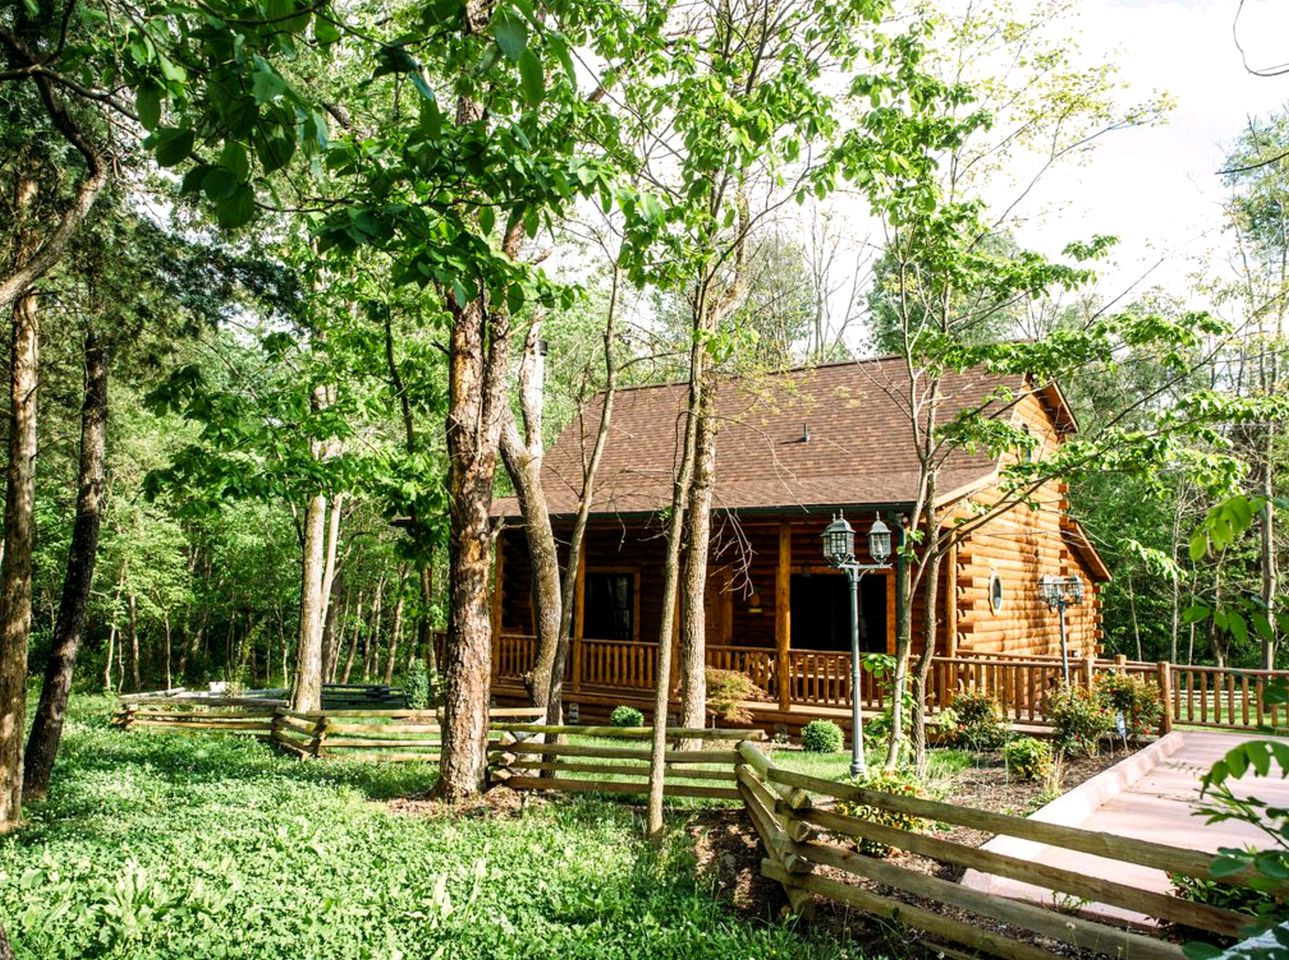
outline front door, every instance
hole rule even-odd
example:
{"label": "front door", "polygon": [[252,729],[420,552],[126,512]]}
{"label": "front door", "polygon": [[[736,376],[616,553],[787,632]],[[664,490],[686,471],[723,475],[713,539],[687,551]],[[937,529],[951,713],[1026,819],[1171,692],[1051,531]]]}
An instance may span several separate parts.
{"label": "front door", "polygon": [[[791,581],[791,644],[793,649],[827,651],[849,651],[851,642],[850,587],[848,577],[842,573],[793,574]],[[884,653],[887,649],[886,598],[887,577],[868,575],[860,580],[860,651]]]}

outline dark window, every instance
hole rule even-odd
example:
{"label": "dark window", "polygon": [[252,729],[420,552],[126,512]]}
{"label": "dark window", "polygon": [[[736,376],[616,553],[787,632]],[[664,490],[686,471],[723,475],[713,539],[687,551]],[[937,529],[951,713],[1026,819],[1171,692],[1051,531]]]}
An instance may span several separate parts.
{"label": "dark window", "polygon": [[634,638],[634,601],[635,579],[632,573],[598,573],[588,572],[585,577],[585,589],[583,623],[583,635],[589,639],[630,640]]}
{"label": "dark window", "polygon": [[990,602],[993,612],[997,613],[1001,611],[1004,603],[1004,593],[1003,584],[999,575],[995,573],[991,575],[990,586]]}

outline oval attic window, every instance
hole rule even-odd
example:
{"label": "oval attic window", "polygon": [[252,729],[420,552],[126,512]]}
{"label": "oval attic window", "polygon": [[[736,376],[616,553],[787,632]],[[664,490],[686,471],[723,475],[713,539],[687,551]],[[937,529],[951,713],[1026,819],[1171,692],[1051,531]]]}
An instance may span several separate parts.
{"label": "oval attic window", "polygon": [[991,575],[989,590],[990,604],[994,613],[1000,612],[1003,605],[1003,585],[1000,576],[996,572]]}

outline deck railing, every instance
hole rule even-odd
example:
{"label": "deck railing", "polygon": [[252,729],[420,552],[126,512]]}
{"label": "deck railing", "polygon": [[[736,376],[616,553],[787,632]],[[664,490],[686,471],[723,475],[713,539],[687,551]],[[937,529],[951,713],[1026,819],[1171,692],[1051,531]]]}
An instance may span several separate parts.
{"label": "deck railing", "polygon": [[[1125,673],[1155,683],[1168,706],[1162,726],[1168,730],[1175,723],[1210,727],[1251,728],[1289,725],[1289,706],[1266,703],[1265,688],[1271,678],[1289,679],[1289,671],[1262,671],[1204,666],[1191,666],[1078,656],[1069,660],[1070,683],[1088,688],[1104,673]],[[931,709],[947,707],[958,692],[981,691],[995,697],[1009,723],[1044,724],[1046,699],[1062,685],[1063,667],[1060,657],[970,653],[933,659],[931,678]],[[775,649],[714,644],[705,650],[708,667],[745,673],[755,684],[777,699],[781,682],[786,684],[790,704],[844,709],[851,703],[850,655],[843,651],[791,650],[782,674]],[[565,677],[573,692],[593,689],[649,692],[654,687],[658,645],[650,642],[582,639],[572,644]],[[496,647],[496,677],[516,681],[533,668],[537,641],[529,635],[504,634]],[[885,688],[864,671],[861,682],[861,703],[873,711],[885,707]]]}
{"label": "deck railing", "polygon": [[1289,671],[1248,670],[1210,666],[1172,665],[1169,697],[1172,719],[1178,723],[1205,726],[1248,728],[1289,725],[1289,708],[1284,704],[1265,702],[1266,685],[1273,679],[1289,680]]}

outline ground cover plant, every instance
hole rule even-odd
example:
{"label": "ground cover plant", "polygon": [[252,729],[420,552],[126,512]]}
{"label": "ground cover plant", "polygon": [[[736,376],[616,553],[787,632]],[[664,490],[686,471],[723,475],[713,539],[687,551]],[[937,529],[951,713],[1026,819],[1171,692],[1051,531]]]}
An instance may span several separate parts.
{"label": "ground cover plant", "polygon": [[727,912],[697,878],[680,819],[670,821],[668,839],[658,848],[642,842],[635,807],[583,798],[537,799],[506,813],[483,809],[457,817],[400,814],[386,801],[426,790],[435,772],[429,765],[294,761],[250,740],[112,731],[105,724],[107,702],[98,700],[97,716],[74,719],[59,764],[59,785],[47,802],[30,807],[28,827],[0,841],[0,914],[20,958],[318,957],[587,958],[638,957],[644,944],[652,957],[721,958],[759,956],[810,959],[844,955],[845,944],[804,939],[790,927],[752,924]]}

